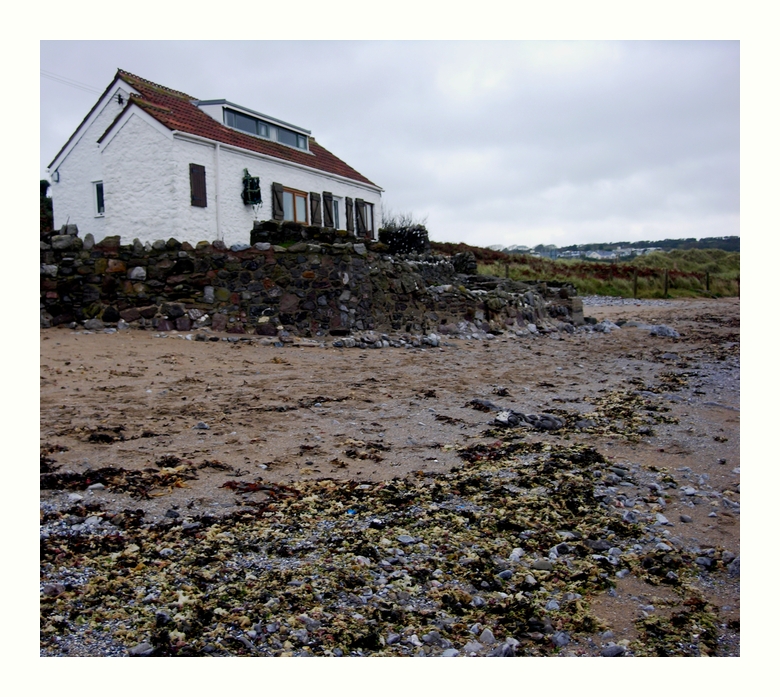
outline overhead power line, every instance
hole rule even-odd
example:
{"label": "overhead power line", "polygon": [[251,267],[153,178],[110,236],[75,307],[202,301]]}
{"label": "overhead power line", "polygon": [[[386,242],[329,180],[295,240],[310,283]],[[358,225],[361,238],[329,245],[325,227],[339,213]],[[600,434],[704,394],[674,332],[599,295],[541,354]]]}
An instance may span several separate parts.
{"label": "overhead power line", "polygon": [[93,87],[84,83],[65,77],[54,74],[47,71],[41,70],[40,72],[41,76],[68,86],[76,88],[85,91],[97,94],[101,94],[102,90]]}

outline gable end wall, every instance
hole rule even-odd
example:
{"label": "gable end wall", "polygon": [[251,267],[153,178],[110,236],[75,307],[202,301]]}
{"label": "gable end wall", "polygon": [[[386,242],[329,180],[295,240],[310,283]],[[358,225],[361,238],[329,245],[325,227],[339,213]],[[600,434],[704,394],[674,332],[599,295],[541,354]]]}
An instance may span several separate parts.
{"label": "gable end wall", "polygon": [[[80,136],[56,169],[59,174],[59,183],[51,177],[51,191],[54,213],[54,228],[58,229],[67,222],[77,223],[81,235],[92,233],[96,239],[102,239],[106,234],[106,218],[96,217],[93,181],[102,181],[104,176],[97,140],[125,107],[129,96],[124,89],[117,87],[110,95],[94,120]],[[119,105],[115,98],[116,93],[122,94],[124,105]]]}

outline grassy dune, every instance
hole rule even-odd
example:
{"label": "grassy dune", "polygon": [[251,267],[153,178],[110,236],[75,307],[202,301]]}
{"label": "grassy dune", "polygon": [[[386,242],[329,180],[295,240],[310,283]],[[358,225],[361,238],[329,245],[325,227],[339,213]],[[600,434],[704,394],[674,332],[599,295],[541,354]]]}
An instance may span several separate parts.
{"label": "grassy dune", "polygon": [[[654,253],[627,261],[554,260],[523,255],[511,255],[473,247],[432,243],[435,250],[440,252],[473,251],[477,259],[479,273],[497,276],[505,276],[518,281],[540,280],[569,282],[575,286],[580,295],[597,294],[624,297],[634,297],[634,273],[636,273],[636,295],[640,298],[664,298],[664,283],[667,276],[667,297],[722,297],[739,295],[740,253],[714,249],[693,249]],[[709,292],[706,284],[709,273]]]}

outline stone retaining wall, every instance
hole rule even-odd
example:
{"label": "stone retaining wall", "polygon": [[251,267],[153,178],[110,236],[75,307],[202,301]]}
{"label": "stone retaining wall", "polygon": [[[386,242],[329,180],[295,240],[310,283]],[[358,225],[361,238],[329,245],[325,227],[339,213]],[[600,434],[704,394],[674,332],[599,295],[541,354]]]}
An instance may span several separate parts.
{"label": "stone retaining wall", "polygon": [[148,244],[119,245],[119,238],[107,238],[95,244],[89,235],[82,241],[73,226],[65,232],[41,240],[41,325],[46,327],[98,319],[105,323],[121,322],[162,331],[185,331],[209,325],[214,331],[271,336],[286,332],[303,337],[347,334],[365,330],[456,333],[458,322],[469,321],[484,331],[501,331],[514,326],[545,321],[551,314],[569,322],[573,319],[571,298],[557,306],[544,297],[546,290],[495,278],[492,287],[473,287],[469,276],[457,273],[449,257],[429,255],[390,256],[379,243],[339,242],[334,244],[301,242],[286,248],[265,243],[227,248],[221,242],[200,243],[195,247],[172,239]]}

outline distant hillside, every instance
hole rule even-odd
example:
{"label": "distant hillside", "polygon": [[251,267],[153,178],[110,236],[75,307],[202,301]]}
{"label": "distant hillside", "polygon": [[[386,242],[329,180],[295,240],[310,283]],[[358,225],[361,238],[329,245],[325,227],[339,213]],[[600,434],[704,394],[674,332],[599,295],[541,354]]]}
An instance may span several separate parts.
{"label": "distant hillside", "polygon": [[740,236],[734,236],[703,238],[668,239],[657,241],[649,241],[602,243],[575,245],[559,248],[559,251],[588,251],[601,249],[605,250],[624,249],[629,248],[633,249],[658,248],[664,251],[679,249],[683,250],[690,249],[719,249],[730,252],[740,252]]}
{"label": "distant hillside", "polygon": [[519,254],[538,253],[548,257],[552,251],[556,256],[566,252],[579,252],[627,250],[656,250],[665,251],[695,249],[718,249],[729,252],[740,252],[740,236],[726,236],[721,237],[674,239],[651,241],[596,243],[573,245],[558,247],[554,245],[538,245],[532,248],[519,245],[513,245],[506,248],[496,244],[489,247],[493,251],[499,251],[511,254]]}

